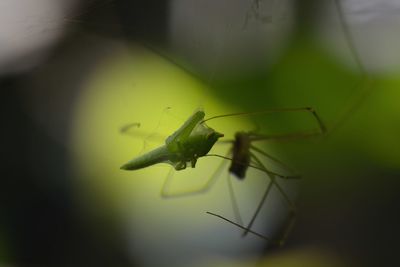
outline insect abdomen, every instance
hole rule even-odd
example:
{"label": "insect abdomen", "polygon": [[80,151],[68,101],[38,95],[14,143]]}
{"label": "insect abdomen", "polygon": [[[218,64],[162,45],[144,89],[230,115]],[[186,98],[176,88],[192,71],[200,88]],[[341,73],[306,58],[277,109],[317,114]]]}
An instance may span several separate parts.
{"label": "insect abdomen", "polygon": [[121,165],[121,169],[128,170],[135,170],[143,168],[159,163],[166,162],[169,158],[170,154],[165,145],[146,153],[131,160],[122,166]]}

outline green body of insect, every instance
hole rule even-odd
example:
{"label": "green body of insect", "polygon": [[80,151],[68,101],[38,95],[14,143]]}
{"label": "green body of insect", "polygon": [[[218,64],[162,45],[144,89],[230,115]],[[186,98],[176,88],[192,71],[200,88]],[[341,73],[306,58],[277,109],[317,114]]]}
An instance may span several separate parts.
{"label": "green body of insect", "polygon": [[159,163],[167,163],[172,165],[177,170],[181,170],[185,169],[188,162],[194,169],[198,158],[206,155],[223,134],[217,132],[213,129],[207,126],[203,121],[205,114],[203,111],[196,111],[180,128],[167,138],[164,145],[133,159],[122,166],[121,169],[128,170],[135,170],[147,167]]}

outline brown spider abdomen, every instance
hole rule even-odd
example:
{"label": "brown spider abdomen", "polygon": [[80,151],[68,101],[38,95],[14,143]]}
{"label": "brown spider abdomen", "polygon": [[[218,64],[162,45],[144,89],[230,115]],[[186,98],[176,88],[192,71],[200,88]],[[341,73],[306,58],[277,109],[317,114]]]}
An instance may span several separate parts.
{"label": "brown spider abdomen", "polygon": [[233,146],[233,154],[232,161],[229,170],[230,174],[231,173],[240,179],[244,179],[248,168],[250,163],[250,140],[248,134],[244,132],[239,132],[235,134],[235,138]]}

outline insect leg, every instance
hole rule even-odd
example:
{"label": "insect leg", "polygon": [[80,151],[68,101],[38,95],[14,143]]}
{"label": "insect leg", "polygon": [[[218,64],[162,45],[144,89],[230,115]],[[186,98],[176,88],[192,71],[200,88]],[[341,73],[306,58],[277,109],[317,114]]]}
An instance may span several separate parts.
{"label": "insect leg", "polygon": [[333,123],[329,133],[330,134],[335,130],[343,125],[350,116],[350,114],[353,114],[358,108],[373,91],[375,82],[373,78],[369,75],[367,70],[364,65],[363,61],[360,54],[357,49],[355,41],[349,24],[346,18],[341,0],[333,0],[336,11],[339,18],[340,26],[350,52],[357,67],[361,75],[361,81],[360,85],[361,91],[353,97],[354,99],[347,104],[347,106],[342,113],[334,123]]}
{"label": "insect leg", "polygon": [[[250,145],[250,149],[255,151],[266,157],[272,161],[279,164],[283,169],[285,169],[291,173],[295,173],[295,171],[289,166],[288,165],[277,158],[271,155],[257,147]],[[278,177],[286,179],[300,179],[301,177],[300,175],[292,174],[294,175],[286,176],[278,176]],[[254,158],[254,153],[253,156]]]}
{"label": "insect leg", "polygon": [[[261,200],[260,201],[255,212],[252,217],[250,223],[245,227],[240,223],[236,223],[220,215],[210,212],[206,212],[209,214],[217,217],[237,226],[242,229],[245,230],[242,235],[243,236],[248,235],[246,234],[251,233],[268,241],[271,241],[271,239],[254,231],[251,230],[251,228],[266,199],[272,187],[272,185],[276,183],[274,175],[269,172],[269,171],[265,169],[265,167],[257,161],[257,165],[258,164],[264,168],[264,169],[259,168],[259,171],[260,170],[266,173],[270,179],[271,180],[266,189]],[[275,245],[281,245],[284,243],[280,240],[276,241],[278,242],[273,241]]]}
{"label": "insect leg", "polygon": [[[270,189],[271,189],[272,185],[275,185],[278,190],[281,194],[286,202],[289,208],[289,216],[287,225],[284,227],[284,231],[282,237],[279,241],[280,245],[283,245],[289,233],[293,227],[297,216],[297,211],[296,207],[292,201],[280,185],[280,184],[276,182],[275,177],[275,176],[270,175],[267,169],[263,163],[253,154],[251,154],[252,158],[261,166],[265,169],[265,171],[270,179],[271,180],[266,190],[262,199],[259,204],[259,205],[250,222],[247,226],[246,228],[249,229],[251,228],[268,194]],[[242,235],[246,235],[248,231],[246,230]]]}
{"label": "insect leg", "polygon": [[253,234],[270,242],[273,242],[273,244],[278,244],[269,238],[256,232],[252,231],[253,230],[248,229],[240,224],[234,222],[218,214],[217,214],[210,212],[207,211],[206,213],[213,216],[217,217],[238,227],[249,232],[249,233]]}
{"label": "insect leg", "polygon": [[269,135],[264,134],[260,134],[253,132],[250,133],[252,142],[259,141],[273,140],[278,141],[288,141],[299,140],[303,139],[314,138],[322,136],[322,134],[319,130],[317,131],[313,130],[315,131],[310,131],[298,132],[286,134],[267,134]]}
{"label": "insect leg", "polygon": [[[214,184],[228,162],[229,161],[223,160],[219,165],[211,177],[207,180],[205,184],[198,188],[191,189],[189,190],[185,190],[174,192],[170,192],[170,186],[173,179],[174,171],[173,167],[167,176],[167,177],[161,190],[161,197],[166,198],[171,198],[176,197],[187,196],[197,194],[204,193],[210,189]],[[230,149],[227,154],[232,153]]]}
{"label": "insect leg", "polygon": [[[300,179],[301,177],[302,176],[296,175],[290,175],[288,176],[277,173],[264,168],[265,167],[261,166],[256,162],[256,164],[253,164],[253,162],[250,163],[252,164],[242,163],[245,164],[252,168],[257,169],[266,173],[270,175],[279,177],[285,179]],[[216,154],[208,154],[204,156],[213,156],[221,158],[227,160],[232,161],[232,158],[229,157]]]}
{"label": "insect leg", "polygon": [[233,186],[232,184],[230,172],[227,172],[227,177],[229,193],[233,210],[236,220],[240,225],[243,225],[243,222],[240,213],[238,205],[234,192]]}
{"label": "insect leg", "polygon": [[247,235],[260,211],[270,191],[272,187],[273,183],[275,183],[274,177],[267,173],[270,179],[270,182],[267,187],[264,193],[262,198],[259,203],[256,210],[253,215],[245,230],[242,235],[243,236]]}
{"label": "insect leg", "polygon": [[314,109],[310,107],[296,107],[294,108],[283,108],[267,109],[258,111],[250,112],[243,112],[227,114],[214,116],[203,120],[201,123],[204,123],[208,121],[220,118],[236,116],[246,116],[268,114],[278,113],[295,112],[307,112],[311,114],[316,121],[318,125],[321,134],[324,134],[326,131],[326,127],[322,120]]}

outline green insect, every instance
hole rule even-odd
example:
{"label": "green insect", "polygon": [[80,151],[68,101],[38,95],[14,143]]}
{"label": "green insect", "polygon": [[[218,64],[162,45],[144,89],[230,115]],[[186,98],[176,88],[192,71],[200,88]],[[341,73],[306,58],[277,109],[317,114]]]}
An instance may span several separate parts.
{"label": "green insect", "polygon": [[177,170],[184,170],[189,162],[194,169],[198,158],[206,155],[221,136],[222,138],[224,135],[207,126],[203,121],[205,114],[203,111],[196,111],[182,126],[165,140],[165,144],[145,154],[135,158],[123,165],[120,169],[129,170],[135,170],[147,167],[159,163],[167,163],[173,166]]}
{"label": "green insect", "polygon": [[[256,154],[263,156],[268,160],[278,164],[284,168],[289,169],[284,163],[253,144],[254,142],[278,139],[289,139],[308,138],[325,133],[326,127],[313,108],[301,108],[272,109],[254,112],[225,114],[204,119],[205,115],[204,111],[197,111],[191,116],[186,121],[181,127],[165,140],[165,144],[151,151],[133,159],[121,167],[121,169],[128,170],[136,170],[160,163],[167,163],[173,166],[177,171],[181,171],[185,169],[189,163],[192,168],[195,168],[197,160],[202,157],[211,156],[224,159],[215,172],[204,185],[194,190],[174,193],[169,192],[169,186],[173,177],[173,171],[168,175],[161,191],[161,197],[175,197],[203,193],[210,189],[220,175],[222,169],[230,162],[229,173],[239,179],[245,179],[248,168],[252,168],[262,172],[267,176],[270,181],[249,223],[246,227],[243,225],[237,205],[229,175],[228,176],[228,182],[232,205],[238,224],[215,213],[207,212],[208,214],[219,217],[245,230],[243,234],[251,233],[278,244],[282,244],[286,238],[288,233],[293,225],[296,215],[296,207],[276,180],[276,176],[283,179],[299,179],[300,175],[285,175],[274,172],[268,169],[262,161]],[[265,135],[257,133],[253,131],[249,132],[240,131],[236,132],[234,139],[219,141],[221,143],[230,144],[231,146],[226,155],[208,154],[211,149],[217,142],[224,135],[207,126],[206,122],[212,120],[221,118],[234,116],[261,115],[282,112],[307,112],[311,114],[318,123],[319,129],[316,131],[282,135]],[[289,207],[289,216],[288,223],[281,238],[276,241],[251,230],[251,228],[270,192],[273,185],[275,185]]]}

